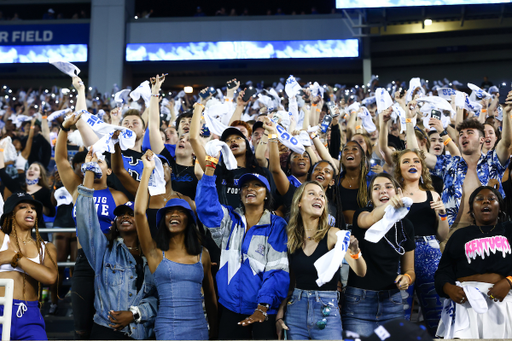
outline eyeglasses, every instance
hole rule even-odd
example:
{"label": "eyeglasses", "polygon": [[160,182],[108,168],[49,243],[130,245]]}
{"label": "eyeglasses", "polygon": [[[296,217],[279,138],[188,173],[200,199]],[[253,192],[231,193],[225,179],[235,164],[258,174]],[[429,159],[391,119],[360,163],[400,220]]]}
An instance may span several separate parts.
{"label": "eyeglasses", "polygon": [[327,322],[327,321],[326,317],[330,315],[332,307],[328,306],[324,306],[322,309],[322,316],[324,316],[325,317],[316,322],[317,327],[321,330],[325,329]]}

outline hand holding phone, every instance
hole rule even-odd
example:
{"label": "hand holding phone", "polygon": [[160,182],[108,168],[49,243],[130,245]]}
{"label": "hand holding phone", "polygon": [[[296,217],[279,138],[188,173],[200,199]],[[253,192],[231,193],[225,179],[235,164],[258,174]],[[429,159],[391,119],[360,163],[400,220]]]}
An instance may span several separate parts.
{"label": "hand holding phone", "polygon": [[248,102],[251,98],[253,96],[257,93],[257,89],[251,86],[250,86],[245,90],[244,97],[243,95],[242,99],[244,102]]}

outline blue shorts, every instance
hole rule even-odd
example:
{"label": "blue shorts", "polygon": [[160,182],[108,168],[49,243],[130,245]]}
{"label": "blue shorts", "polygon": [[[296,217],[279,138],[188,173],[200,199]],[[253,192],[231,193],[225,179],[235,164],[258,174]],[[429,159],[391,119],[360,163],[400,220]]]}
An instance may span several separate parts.
{"label": "blue shorts", "polygon": [[[47,340],[47,336],[45,330],[45,324],[38,305],[38,301],[26,301],[13,299],[11,323],[11,327],[10,340]],[[4,306],[0,306],[0,315],[3,315],[4,310]],[[2,325],[0,325],[0,336],[2,331]]]}

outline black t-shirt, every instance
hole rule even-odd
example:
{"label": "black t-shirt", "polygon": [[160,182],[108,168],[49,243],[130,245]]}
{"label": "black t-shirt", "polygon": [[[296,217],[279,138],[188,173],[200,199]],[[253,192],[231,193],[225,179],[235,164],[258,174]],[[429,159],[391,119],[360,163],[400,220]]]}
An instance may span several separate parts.
{"label": "black t-shirt", "polygon": [[437,293],[443,297],[448,297],[443,290],[444,284],[448,283],[455,284],[455,281],[459,278],[477,274],[494,273],[499,274],[505,277],[512,275],[512,253],[510,244],[512,240],[512,222],[509,221],[495,226],[487,226],[479,227],[474,225],[463,228],[454,232],[447,243],[435,275],[435,285]]}
{"label": "black t-shirt", "polygon": [[363,239],[367,229],[363,229],[358,226],[358,218],[361,212],[370,212],[372,208],[364,208],[356,211],[353,218],[352,234],[358,239],[360,249],[367,265],[367,271],[365,277],[359,277],[350,269],[348,281],[348,286],[375,291],[396,289],[395,279],[400,272],[399,265],[401,256],[396,249],[400,250],[402,254],[415,249],[414,230],[412,223],[408,219],[403,219],[395,224],[378,243],[372,243]]}
{"label": "black t-shirt", "polygon": [[[34,135],[32,145],[31,152],[28,158],[28,164],[30,165],[34,162],[40,162],[46,169],[50,161],[52,152],[52,148],[50,144],[42,134]],[[23,144],[25,144],[27,140],[24,140]],[[27,138],[28,140],[28,135]]]}
{"label": "black t-shirt", "polygon": [[166,157],[169,161],[171,163],[172,171],[171,177],[173,190],[190,197],[193,200],[195,200],[196,188],[197,188],[198,180],[194,172],[194,166],[185,166],[177,164],[175,160],[167,148],[165,148],[161,151],[161,155]]}
{"label": "black t-shirt", "polygon": [[65,204],[58,206],[57,205],[55,219],[53,225],[55,227],[64,228],[68,227],[68,228],[77,226],[76,225],[73,219],[72,213],[74,205],[72,203],[68,204]]}
{"label": "black t-shirt", "polygon": [[220,164],[216,169],[215,174],[217,178],[216,184],[220,203],[226,206],[230,206],[234,208],[241,206],[241,202],[238,184],[238,179],[246,173],[257,173],[265,176],[269,182],[271,189],[272,196],[275,198],[277,193],[273,178],[270,172],[267,168],[260,167],[248,169],[249,168],[239,168],[232,170],[228,170],[222,165]]}

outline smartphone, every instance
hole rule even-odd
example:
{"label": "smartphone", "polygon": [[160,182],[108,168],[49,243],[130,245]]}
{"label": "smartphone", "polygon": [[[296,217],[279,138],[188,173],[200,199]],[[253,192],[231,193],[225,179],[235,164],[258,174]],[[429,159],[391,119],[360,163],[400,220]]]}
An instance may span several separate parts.
{"label": "smartphone", "polygon": [[236,81],[228,81],[227,83],[227,87],[228,89],[232,89],[232,88],[236,87],[237,84]]}
{"label": "smartphone", "polygon": [[213,87],[209,87],[207,91],[203,93],[204,92],[200,92],[199,94],[202,99],[207,99],[210,95],[214,95],[216,92],[215,88]]}
{"label": "smartphone", "polygon": [[441,115],[442,115],[441,111],[433,109],[431,112],[431,117],[433,118],[437,118],[435,119],[441,120]]}
{"label": "smartphone", "polygon": [[243,99],[244,102],[246,102],[250,100],[252,96],[256,94],[257,92],[256,88],[252,87],[254,86],[249,86],[245,91],[245,93],[242,99]]}

